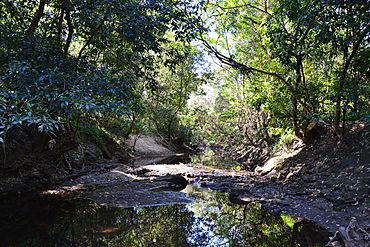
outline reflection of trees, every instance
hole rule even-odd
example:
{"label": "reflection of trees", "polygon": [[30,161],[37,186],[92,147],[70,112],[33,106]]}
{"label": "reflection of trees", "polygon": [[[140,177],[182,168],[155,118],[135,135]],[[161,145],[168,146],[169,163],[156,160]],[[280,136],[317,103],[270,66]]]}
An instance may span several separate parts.
{"label": "reflection of trees", "polygon": [[117,209],[83,203],[78,204],[56,198],[36,200],[32,201],[29,200],[3,203],[0,207],[2,214],[0,227],[1,243],[5,246],[128,246],[157,246],[164,247],[179,246],[266,246],[270,247],[315,246],[315,241],[310,237],[318,235],[314,232],[310,232],[313,228],[302,221],[298,222],[290,216],[276,216],[265,210],[258,204],[251,204],[247,206],[230,204],[227,195],[204,189],[195,188],[187,192],[195,197],[195,202],[188,205],[171,205],[154,207]]}
{"label": "reflection of trees", "polygon": [[[184,205],[172,205],[168,206],[151,207],[134,209],[130,217],[122,217],[121,223],[117,224],[121,227],[128,229],[112,238],[104,237],[104,242],[109,246],[187,246],[186,237],[191,227],[193,218],[192,213],[188,211]],[[117,209],[115,215],[122,216],[122,211],[126,211],[128,209]]]}
{"label": "reflection of trees", "polygon": [[[251,204],[247,206],[231,204],[225,194],[219,193],[204,192],[200,194],[196,192],[197,198],[203,198],[196,201],[191,207],[197,217],[203,218],[202,222],[207,225],[202,227],[211,229],[218,239],[220,242],[228,241],[223,245],[236,246],[298,246],[293,236],[293,231],[291,226],[284,222],[283,218],[276,216],[265,210],[263,210],[259,204]],[[211,239],[206,240],[204,235],[200,234],[194,234],[198,239],[193,242],[203,243],[206,247]]]}
{"label": "reflection of trees", "polygon": [[[3,209],[1,213],[8,212],[13,212],[7,218],[12,218],[15,224],[8,224],[6,228],[1,226],[0,231],[1,236],[11,235],[4,245],[17,246],[131,246],[187,246],[186,242],[186,238],[191,227],[193,218],[193,214],[187,210],[184,205],[175,205],[141,208],[116,209],[105,207],[83,204],[71,208],[72,203],[64,203],[58,200],[54,203],[50,201],[41,200],[22,212],[14,211],[10,209]],[[2,238],[0,242],[4,243]]]}

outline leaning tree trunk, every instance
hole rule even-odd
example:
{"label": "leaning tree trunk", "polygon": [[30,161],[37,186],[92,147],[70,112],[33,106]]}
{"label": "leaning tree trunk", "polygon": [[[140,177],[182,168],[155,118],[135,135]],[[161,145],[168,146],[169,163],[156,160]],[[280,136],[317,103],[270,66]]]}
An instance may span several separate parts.
{"label": "leaning tree trunk", "polygon": [[38,7],[37,11],[36,11],[34,16],[32,20],[30,25],[26,31],[26,36],[29,37],[33,36],[34,33],[40,21],[42,16],[43,16],[45,7],[47,3],[47,0],[41,0]]}

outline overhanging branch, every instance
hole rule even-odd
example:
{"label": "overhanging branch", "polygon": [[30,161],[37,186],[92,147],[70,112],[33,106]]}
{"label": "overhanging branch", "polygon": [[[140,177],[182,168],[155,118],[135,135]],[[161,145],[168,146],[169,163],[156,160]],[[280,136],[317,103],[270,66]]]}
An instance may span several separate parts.
{"label": "overhanging branch", "polygon": [[[295,93],[296,90],[294,86],[281,75],[275,72],[266,71],[261,69],[249,66],[241,63],[230,57],[224,55],[220,52],[214,47],[205,40],[205,39],[201,38],[201,40],[210,53],[212,53],[220,62],[240,71],[241,73],[246,74],[256,72],[261,74],[268,75],[274,77],[285,84],[289,89],[292,94],[296,94]],[[311,112],[312,109],[311,109],[309,105],[300,99],[296,97],[297,101],[307,112]]]}
{"label": "overhanging branch", "polygon": [[206,40],[202,39],[202,41],[206,48],[224,64],[228,65],[240,71],[240,72],[245,74],[255,72],[275,77],[281,81],[285,84],[291,87],[292,85],[287,81],[279,74],[274,72],[267,71],[246,65],[241,63],[230,57],[224,55],[206,41]]}

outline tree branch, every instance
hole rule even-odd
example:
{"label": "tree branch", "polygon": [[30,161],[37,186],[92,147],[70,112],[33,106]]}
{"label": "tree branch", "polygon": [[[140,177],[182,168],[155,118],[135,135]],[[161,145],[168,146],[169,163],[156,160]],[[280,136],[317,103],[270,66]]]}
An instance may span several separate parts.
{"label": "tree branch", "polygon": [[62,43],[62,35],[63,23],[65,11],[65,1],[62,0],[60,13],[58,22],[57,35],[57,42],[60,46]]}
{"label": "tree branch", "polygon": [[40,0],[40,5],[39,3],[38,9],[35,14],[28,29],[26,31],[26,36],[29,37],[33,36],[34,33],[38,25],[41,18],[44,13],[44,9],[46,5],[48,0]]}
{"label": "tree branch", "polygon": [[71,9],[71,3],[67,0],[66,1],[66,10],[65,17],[67,22],[68,30],[68,35],[66,41],[66,43],[64,47],[64,52],[66,56],[68,54],[68,50],[72,41],[72,38],[74,30],[70,15]]}
{"label": "tree branch", "polygon": [[98,30],[102,27],[104,22],[105,22],[105,17],[100,24],[93,30],[91,32],[90,36],[84,45],[81,49],[78,55],[77,60],[80,60],[82,56],[83,52],[87,47],[88,46],[90,45]]}
{"label": "tree branch", "polygon": [[268,13],[267,7],[265,4],[264,9],[260,7],[252,5],[253,4],[245,4],[228,7],[224,7],[216,4],[210,4],[221,9],[222,10],[229,10],[236,9],[240,8],[247,7],[260,11],[262,13],[266,14],[277,22],[282,29],[289,35],[291,36],[291,35],[286,28],[284,21],[282,21],[282,22],[269,12]]}
{"label": "tree branch", "polygon": [[[228,57],[219,52],[218,50],[208,43],[205,39],[201,38],[201,40],[205,46],[209,51],[211,53],[218,58],[221,63],[228,65],[240,71],[241,73],[246,74],[255,72],[260,73],[266,75],[272,76],[284,83],[289,89],[292,94],[294,94],[296,90],[292,84],[288,81],[281,75],[277,73],[263,70],[243,64],[237,61],[231,57]],[[310,107],[304,102],[300,99],[296,98],[297,102],[305,109],[310,112]]]}
{"label": "tree branch", "polygon": [[275,77],[283,82],[291,86],[281,75],[273,72],[265,71],[260,69],[245,65],[237,61],[230,57],[228,57],[222,54],[218,51],[204,39],[202,39],[203,44],[204,44],[209,51],[218,58],[221,62],[239,70],[241,72],[247,74],[247,73],[256,72]]}

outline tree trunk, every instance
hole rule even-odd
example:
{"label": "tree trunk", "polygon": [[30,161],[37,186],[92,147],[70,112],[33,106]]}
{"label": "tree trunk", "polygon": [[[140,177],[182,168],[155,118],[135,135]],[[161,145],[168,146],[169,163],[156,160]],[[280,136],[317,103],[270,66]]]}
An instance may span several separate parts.
{"label": "tree trunk", "polygon": [[349,68],[354,57],[357,53],[359,49],[361,44],[367,35],[370,28],[370,24],[367,25],[367,26],[359,37],[359,38],[356,43],[353,44],[353,47],[350,55],[348,57],[348,52],[346,49],[344,52],[344,58],[345,56],[343,68],[339,79],[339,85],[337,94],[336,105],[336,110],[334,126],[336,132],[338,133],[338,132],[340,125],[342,109],[341,110],[342,97],[344,86],[344,85],[348,71]]}
{"label": "tree trunk", "polygon": [[298,122],[298,116],[297,111],[298,113],[297,104],[297,99],[295,95],[292,95],[291,99],[292,107],[292,123],[294,132],[297,137],[301,137],[300,128]]}
{"label": "tree trunk", "polygon": [[28,29],[26,31],[26,36],[29,37],[33,36],[34,33],[38,25],[41,18],[44,13],[44,10],[47,3],[47,0],[40,0],[40,5],[39,3],[38,9],[35,14]]}
{"label": "tree trunk", "polygon": [[296,81],[293,87],[291,99],[292,105],[292,123],[294,132],[297,137],[301,138],[302,136],[298,122],[298,99],[297,101],[298,95],[297,88],[302,82],[301,65],[302,67],[302,58],[299,54],[295,57],[296,59],[296,66],[295,70],[296,76]]}
{"label": "tree trunk", "polygon": [[342,112],[341,108],[342,98],[342,94],[344,86],[344,83],[346,71],[345,72],[343,68],[342,74],[339,80],[339,83],[336,102],[335,118],[334,127],[336,132],[339,130],[341,117],[341,112]]}
{"label": "tree trunk", "polygon": [[62,46],[62,35],[63,23],[65,12],[65,2],[66,1],[62,0],[60,4],[61,4],[60,14],[59,17],[58,21],[57,36],[57,44],[60,46]]}
{"label": "tree trunk", "polygon": [[72,37],[74,30],[70,15],[71,9],[72,8],[71,3],[67,0],[66,1],[66,11],[65,18],[67,22],[68,30],[68,34],[64,48],[64,52],[67,57],[68,53],[68,52],[70,45],[72,41]]}

